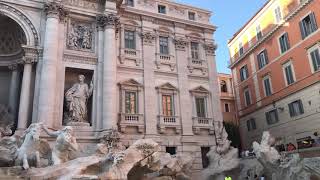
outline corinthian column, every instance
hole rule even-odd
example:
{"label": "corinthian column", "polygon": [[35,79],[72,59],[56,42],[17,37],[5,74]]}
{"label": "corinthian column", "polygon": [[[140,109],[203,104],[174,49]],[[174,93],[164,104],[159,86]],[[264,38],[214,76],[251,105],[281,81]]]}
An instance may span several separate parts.
{"label": "corinthian column", "polygon": [[40,86],[39,92],[38,117],[38,122],[40,121],[45,122],[48,126],[52,125],[53,120],[54,116],[55,97],[56,89],[56,83],[58,55],[59,29],[59,21],[63,20],[66,15],[66,12],[63,7],[59,2],[52,2],[45,5],[44,10],[47,16],[46,20],[46,24],[44,40],[43,56],[41,73],[40,78],[39,86]]}
{"label": "corinthian column", "polygon": [[102,63],[103,70],[103,74],[102,78],[103,83],[103,87],[102,106],[103,110],[102,127],[104,129],[117,128],[117,109],[115,105],[117,98],[116,71],[117,66],[116,59],[117,59],[116,54],[116,29],[119,22],[119,18],[113,14],[103,15],[98,17],[99,24],[105,27],[104,36],[104,46],[103,65]]}
{"label": "corinthian column", "polygon": [[30,106],[30,101],[31,91],[30,93],[31,87],[32,67],[33,63],[37,62],[38,58],[38,53],[37,49],[32,48],[28,47],[23,47],[25,55],[24,54],[23,61],[24,66],[22,84],[21,90],[19,107],[18,120],[18,129],[26,129],[28,126],[28,122]]}

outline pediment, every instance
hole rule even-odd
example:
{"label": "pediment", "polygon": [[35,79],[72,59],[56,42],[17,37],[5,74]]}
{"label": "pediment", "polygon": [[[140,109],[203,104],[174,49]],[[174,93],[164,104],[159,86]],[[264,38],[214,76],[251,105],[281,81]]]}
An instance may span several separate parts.
{"label": "pediment", "polygon": [[191,90],[190,91],[190,92],[199,93],[204,93],[209,94],[210,92],[210,91],[202,86],[199,86]]}
{"label": "pediment", "polygon": [[142,84],[141,84],[137,81],[133,79],[131,79],[118,83],[122,86],[142,86]]}
{"label": "pediment", "polygon": [[158,86],[157,89],[174,90],[177,91],[178,89],[176,87],[169,83],[165,83],[165,84]]}

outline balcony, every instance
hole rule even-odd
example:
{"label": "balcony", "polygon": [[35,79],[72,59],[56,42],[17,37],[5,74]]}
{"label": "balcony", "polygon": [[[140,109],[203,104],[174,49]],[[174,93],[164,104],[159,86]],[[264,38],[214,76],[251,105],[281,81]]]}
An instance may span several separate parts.
{"label": "balcony", "polygon": [[124,64],[126,60],[136,61],[135,62],[137,67],[138,65],[139,67],[141,60],[140,55],[140,51],[135,49],[128,49],[124,48],[126,49],[121,49],[120,62],[122,64]]}
{"label": "balcony", "polygon": [[165,65],[170,66],[171,71],[174,71],[176,66],[176,62],[174,56],[167,54],[161,54],[157,53],[156,56],[156,65],[159,70],[161,67],[161,65]]}
{"label": "balcony", "polygon": [[121,113],[120,116],[120,120],[119,124],[120,128],[120,131],[124,133],[126,127],[137,127],[139,133],[143,133],[144,131],[144,116],[141,114],[129,114]]}
{"label": "balcony", "polygon": [[199,59],[189,58],[188,59],[188,68],[190,72],[191,73],[192,73],[194,69],[198,69],[202,71],[203,75],[205,75],[207,73],[208,65],[207,61]]}
{"label": "balcony", "polygon": [[200,134],[200,130],[203,129],[207,129],[211,135],[215,133],[214,132],[213,119],[212,118],[198,117],[193,117],[193,129],[195,134]]}
{"label": "balcony", "polygon": [[181,129],[180,118],[177,116],[162,116],[162,115],[158,117],[158,125],[159,131],[161,134],[165,133],[165,129],[168,128],[174,128],[176,132],[176,134],[180,134],[181,133]]}

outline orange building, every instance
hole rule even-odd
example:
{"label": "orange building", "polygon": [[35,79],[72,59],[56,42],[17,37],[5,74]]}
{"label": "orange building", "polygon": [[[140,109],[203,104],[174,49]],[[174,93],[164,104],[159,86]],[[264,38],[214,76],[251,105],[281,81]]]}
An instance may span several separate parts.
{"label": "orange building", "polygon": [[228,44],[230,51],[231,58],[230,67],[232,71],[233,80],[239,119],[242,144],[243,148],[249,148],[252,142],[260,138],[263,131],[268,130],[285,146],[289,143],[293,143],[297,147],[304,148],[303,140],[308,140],[314,138],[313,134],[320,131],[320,20],[320,0],[269,0],[232,38]]}
{"label": "orange building", "polygon": [[226,124],[227,123],[237,126],[239,125],[239,123],[237,119],[236,108],[235,101],[235,97],[233,91],[233,85],[232,78],[231,74],[218,73],[218,78],[220,86],[220,95],[221,107],[223,115],[223,120]]}

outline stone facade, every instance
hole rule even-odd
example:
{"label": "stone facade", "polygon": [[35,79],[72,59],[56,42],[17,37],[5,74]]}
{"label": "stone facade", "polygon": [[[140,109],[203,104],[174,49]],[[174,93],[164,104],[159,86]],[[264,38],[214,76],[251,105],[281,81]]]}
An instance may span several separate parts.
{"label": "stone facade", "polygon": [[[213,39],[213,34],[216,28],[209,21],[212,12],[166,0],[135,0],[132,5],[129,1],[72,0],[58,1],[17,1],[13,2],[4,0],[0,2],[0,22],[7,23],[9,18],[16,26],[12,32],[18,34],[17,41],[24,45],[14,54],[10,53],[0,54],[0,63],[1,83],[5,85],[0,88],[2,95],[9,98],[0,98],[2,104],[8,104],[17,118],[15,125],[18,131],[25,129],[32,123],[43,123],[50,128],[59,129],[65,125],[63,121],[66,109],[65,92],[77,81],[76,77],[80,74],[86,75],[85,83],[89,85],[92,78],[93,92],[91,97],[87,100],[89,126],[82,127],[78,126],[74,127],[78,143],[93,143],[107,129],[116,128],[122,133],[121,140],[125,146],[129,146],[135,141],[142,138],[151,138],[160,144],[162,152],[173,147],[177,153],[192,152],[196,160],[193,166],[194,171],[202,169],[201,152],[201,147],[214,147],[216,143],[214,132],[222,120],[217,77],[215,58],[216,45]],[[2,90],[4,86],[11,88]],[[165,9],[160,13],[160,7]]]}

